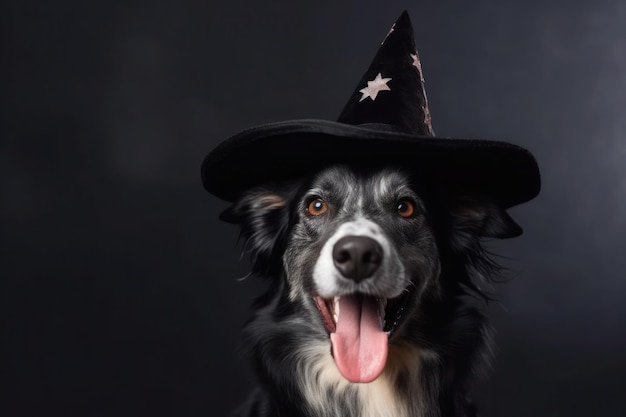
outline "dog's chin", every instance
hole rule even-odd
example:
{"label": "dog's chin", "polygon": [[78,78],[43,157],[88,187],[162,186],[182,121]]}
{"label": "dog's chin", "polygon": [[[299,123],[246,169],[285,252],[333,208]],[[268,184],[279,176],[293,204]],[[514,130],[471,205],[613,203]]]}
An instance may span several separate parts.
{"label": "dog's chin", "polygon": [[339,371],[350,382],[364,383],[373,381],[383,372],[387,357],[389,339],[402,321],[412,292],[407,288],[400,296],[389,299],[361,293],[344,294],[330,298],[314,297],[318,310],[325,328],[330,338],[332,355]]}

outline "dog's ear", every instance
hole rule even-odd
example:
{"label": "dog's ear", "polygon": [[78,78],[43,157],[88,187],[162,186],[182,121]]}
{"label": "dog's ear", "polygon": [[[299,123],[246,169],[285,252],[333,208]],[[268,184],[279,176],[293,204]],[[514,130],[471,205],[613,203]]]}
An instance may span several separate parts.
{"label": "dog's ear", "polygon": [[219,219],[228,223],[235,224],[242,224],[248,216],[263,216],[270,213],[275,210],[280,209],[286,206],[286,198],[278,192],[272,190],[260,188],[256,188],[246,192],[232,205],[220,214]]}
{"label": "dog's ear", "polygon": [[514,221],[505,210],[496,203],[488,199],[484,198],[469,196],[458,196],[448,201],[447,208],[452,220],[452,228],[456,234],[468,238],[476,238],[485,237],[502,239],[516,237],[523,233],[521,226]]}
{"label": "dog's ear", "polygon": [[250,253],[253,272],[263,275],[272,274],[281,264],[281,251],[284,245],[289,218],[288,213],[288,192],[277,187],[268,187],[266,188],[255,188],[247,191],[231,206],[221,213],[220,220],[233,224],[239,224],[241,228],[240,236],[244,241],[244,250]]}

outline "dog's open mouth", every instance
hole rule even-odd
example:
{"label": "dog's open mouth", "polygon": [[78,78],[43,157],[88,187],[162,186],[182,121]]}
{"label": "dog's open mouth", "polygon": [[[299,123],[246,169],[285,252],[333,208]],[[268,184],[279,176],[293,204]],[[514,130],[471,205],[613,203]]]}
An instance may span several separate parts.
{"label": "dog's open mouth", "polygon": [[356,293],[325,299],[315,296],[315,301],[326,329],[330,335],[333,357],[338,368],[342,375],[351,382],[371,382],[381,374],[386,362],[388,349],[388,337],[399,324],[406,301],[406,295],[397,297],[389,300],[365,294]]}

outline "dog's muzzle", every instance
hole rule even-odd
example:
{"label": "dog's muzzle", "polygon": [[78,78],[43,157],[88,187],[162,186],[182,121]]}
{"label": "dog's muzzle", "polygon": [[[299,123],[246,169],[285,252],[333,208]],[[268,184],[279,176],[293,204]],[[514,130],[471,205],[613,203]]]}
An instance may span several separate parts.
{"label": "dog's muzzle", "polygon": [[379,225],[370,220],[363,218],[343,223],[327,241],[321,250],[313,272],[313,277],[316,288],[314,300],[325,328],[330,338],[332,356],[339,371],[349,382],[364,383],[371,382],[381,374],[386,363],[389,336],[400,320],[406,300],[402,294],[408,290],[401,259]]}

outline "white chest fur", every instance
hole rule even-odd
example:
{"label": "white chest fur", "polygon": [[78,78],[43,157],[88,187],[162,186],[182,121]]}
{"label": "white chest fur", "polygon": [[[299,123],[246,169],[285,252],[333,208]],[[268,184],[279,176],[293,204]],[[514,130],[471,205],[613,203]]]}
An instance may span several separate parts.
{"label": "white chest fur", "polygon": [[[390,346],[387,364],[381,376],[371,383],[363,384],[350,383],[339,373],[332,358],[328,344],[319,342],[309,345],[299,353],[299,370],[300,386],[305,397],[308,409],[316,416],[393,417],[415,416],[420,417],[426,414],[424,397],[420,386],[419,375],[422,356],[417,348],[406,345],[402,346]],[[402,387],[397,386],[401,374]]]}

